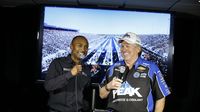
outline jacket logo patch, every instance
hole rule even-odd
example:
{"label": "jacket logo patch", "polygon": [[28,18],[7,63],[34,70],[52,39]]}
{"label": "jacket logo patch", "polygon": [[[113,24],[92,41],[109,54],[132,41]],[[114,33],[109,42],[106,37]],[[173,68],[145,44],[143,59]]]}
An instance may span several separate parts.
{"label": "jacket logo patch", "polygon": [[146,70],[146,68],[142,66],[139,66],[137,69],[137,71],[142,72]]}
{"label": "jacket logo patch", "polygon": [[139,72],[135,72],[133,75],[134,78],[139,78],[140,74]]}
{"label": "jacket logo patch", "polygon": [[142,78],[146,78],[147,74],[148,73],[141,73],[140,77]]}
{"label": "jacket logo patch", "polygon": [[63,71],[70,71],[72,69],[68,68],[63,68]]}

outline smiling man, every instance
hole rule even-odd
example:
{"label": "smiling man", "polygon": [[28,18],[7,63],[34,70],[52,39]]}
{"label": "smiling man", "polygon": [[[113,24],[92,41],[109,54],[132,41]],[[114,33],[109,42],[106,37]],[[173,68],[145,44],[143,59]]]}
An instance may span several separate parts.
{"label": "smiling man", "polygon": [[91,99],[89,94],[91,93],[90,86],[91,75],[90,68],[87,66],[81,63],[82,58],[86,56],[88,51],[88,40],[83,36],[79,35],[79,36],[74,37],[72,41],[70,46],[71,50],[71,52],[67,57],[63,57],[59,58],[53,60],[49,67],[47,74],[45,78],[45,85],[44,83],[45,88],[49,93],[49,99],[48,104],[49,108],[49,112],[88,112],[90,111],[90,107],[89,103]]}
{"label": "smiling man", "polygon": [[[165,102],[165,97],[169,95],[170,93],[169,89],[165,81],[161,72],[157,66],[157,65],[152,62],[140,58],[140,55],[142,51],[140,38],[134,33],[130,32],[128,32],[119,40],[119,44],[121,44],[121,48],[120,49],[122,56],[124,60],[117,63],[110,67],[109,71],[108,71],[106,76],[108,76],[103,81],[100,88],[100,95],[101,99],[108,98],[108,103],[107,108],[112,111],[115,112],[162,112],[164,108]],[[123,73],[118,73],[119,66],[124,66],[129,70],[125,70],[127,71]],[[118,75],[123,75],[119,77]]]}

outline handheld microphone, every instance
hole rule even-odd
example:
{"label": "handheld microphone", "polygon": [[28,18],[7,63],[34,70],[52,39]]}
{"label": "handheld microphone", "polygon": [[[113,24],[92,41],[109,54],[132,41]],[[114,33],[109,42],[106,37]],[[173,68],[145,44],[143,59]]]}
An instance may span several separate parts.
{"label": "handheld microphone", "polygon": [[79,53],[80,59],[84,59],[85,57],[85,55],[81,52]]}
{"label": "handheld microphone", "polygon": [[83,60],[86,56],[81,52],[79,52],[80,64],[83,65],[83,63],[84,65]]}
{"label": "handheld microphone", "polygon": [[115,68],[115,73],[116,77],[124,81],[126,78],[127,74],[129,70],[127,66],[122,65]]}
{"label": "handheld microphone", "polygon": [[85,53],[79,52],[79,56],[80,60],[79,64],[82,65],[82,69],[83,69],[81,73],[83,75],[87,76],[85,72],[84,71],[85,67],[84,69],[84,62],[83,61],[86,56],[83,54]]}

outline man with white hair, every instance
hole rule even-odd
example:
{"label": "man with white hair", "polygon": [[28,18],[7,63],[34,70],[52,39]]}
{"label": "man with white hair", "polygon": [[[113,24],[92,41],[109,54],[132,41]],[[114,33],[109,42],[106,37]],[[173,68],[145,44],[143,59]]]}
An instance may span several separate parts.
{"label": "man with white hair", "polygon": [[100,97],[103,99],[108,98],[108,103],[107,108],[112,111],[115,112],[162,112],[164,108],[165,102],[165,97],[169,95],[170,93],[169,89],[164,79],[162,74],[157,65],[152,62],[140,58],[141,51],[142,51],[140,38],[134,33],[130,32],[127,32],[123,37],[119,39],[119,44],[121,44],[121,48],[120,49],[122,56],[124,60],[119,62],[118,62],[109,68],[109,70],[106,75],[105,79],[100,86]]}

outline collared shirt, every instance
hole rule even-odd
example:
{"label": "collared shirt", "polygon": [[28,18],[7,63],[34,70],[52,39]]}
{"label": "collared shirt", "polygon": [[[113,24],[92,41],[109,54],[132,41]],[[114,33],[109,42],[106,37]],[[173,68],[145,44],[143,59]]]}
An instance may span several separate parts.
{"label": "collared shirt", "polygon": [[[127,75],[125,81],[124,80],[120,88],[120,89],[111,91],[108,97],[108,108],[111,108],[120,112],[134,112],[132,111],[139,112],[152,112],[154,108],[154,102],[159,99],[165,97],[170,94],[169,88],[168,87],[161,72],[157,66],[157,65],[152,62],[144,60],[140,58],[138,58],[135,64],[129,71],[126,75]],[[108,82],[111,81],[114,76],[116,76],[114,69],[120,65],[125,65],[124,61],[122,61],[118,63],[111,66],[109,70],[107,75],[108,77]],[[106,80],[104,80],[101,86],[103,86],[106,84]]]}

